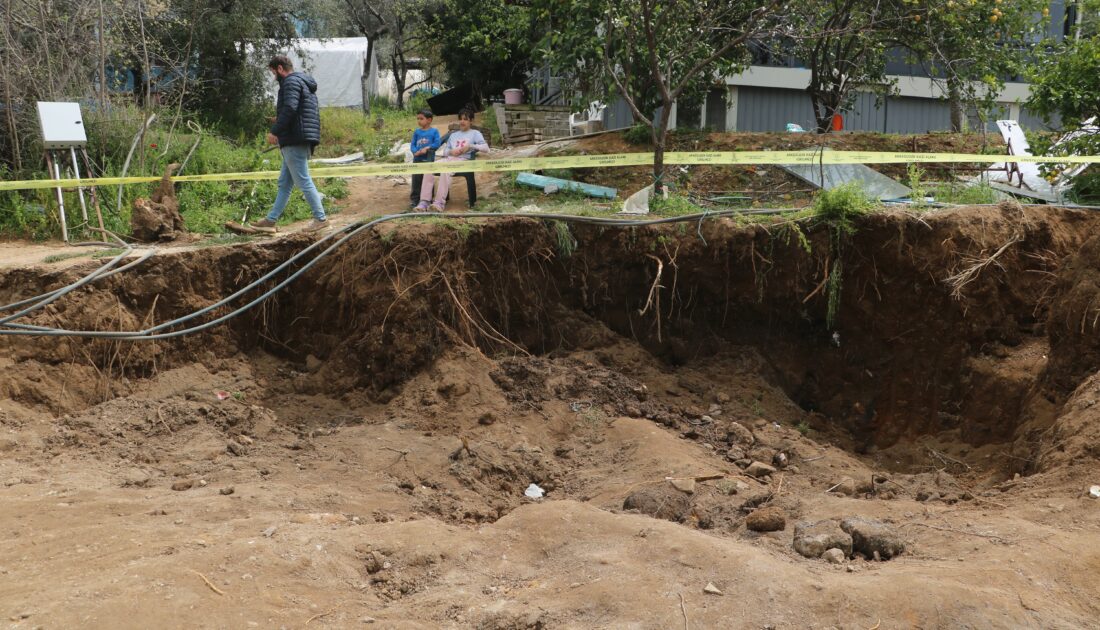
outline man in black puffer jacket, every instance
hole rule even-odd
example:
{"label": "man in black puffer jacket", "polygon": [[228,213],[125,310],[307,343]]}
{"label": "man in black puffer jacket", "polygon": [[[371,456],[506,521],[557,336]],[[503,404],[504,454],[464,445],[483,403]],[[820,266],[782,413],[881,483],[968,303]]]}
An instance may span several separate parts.
{"label": "man in black puffer jacket", "polygon": [[267,217],[251,224],[256,228],[273,231],[276,223],[285,209],[294,185],[301,189],[312,211],[313,220],[303,231],[314,232],[327,227],[327,221],[320,194],[309,173],[308,162],[315,146],[320,143],[320,121],[318,101],[316,95],[317,83],[311,76],[293,70],[293,64],[286,56],[276,55],[268,64],[280,85],[278,95],[276,116],[267,137],[269,143],[278,145],[283,158],[283,164],[278,183],[278,192],[273,206]]}

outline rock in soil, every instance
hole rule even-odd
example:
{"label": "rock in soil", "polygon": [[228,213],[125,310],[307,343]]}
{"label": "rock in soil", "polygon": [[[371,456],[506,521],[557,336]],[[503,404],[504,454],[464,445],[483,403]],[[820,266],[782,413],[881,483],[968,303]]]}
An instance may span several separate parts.
{"label": "rock in soil", "polygon": [[774,467],[758,461],[753,461],[745,470],[746,474],[757,478],[761,478],[770,475],[774,474],[778,471]]}
{"label": "rock in soil", "polygon": [[823,553],[822,558],[828,562],[834,564],[843,564],[846,558],[844,553],[841,549],[835,548],[830,548]]}
{"label": "rock in soil", "polygon": [[750,530],[760,532],[767,532],[780,531],[786,528],[786,515],[783,509],[775,506],[768,506],[754,511],[745,519],[746,527]]}
{"label": "rock in soil", "polygon": [[186,480],[178,480],[172,483],[171,489],[175,491],[185,491],[191,489],[194,485],[194,481],[188,479]]}
{"label": "rock in soil", "polygon": [[715,595],[723,595],[723,592],[719,589],[712,583],[708,582],[704,589],[704,593]]}
{"label": "rock in soil", "polygon": [[877,553],[879,558],[887,560],[905,552],[905,543],[901,536],[891,527],[879,521],[858,517],[852,517],[844,520],[840,527],[852,537],[852,549],[863,554],[866,558],[873,558]]}
{"label": "rock in soil", "polygon": [[685,522],[691,513],[692,507],[690,497],[669,485],[662,484],[640,488],[630,494],[623,503],[623,510],[634,510],[653,517],[676,522]]}
{"label": "rock in soil", "polygon": [[229,440],[227,443],[226,450],[230,453],[235,456],[240,456],[244,455],[246,451],[245,447],[241,444],[233,440]]}
{"label": "rock in soil", "polygon": [[385,558],[378,551],[372,551],[365,557],[364,567],[369,574],[375,574],[382,570],[385,564]]}
{"label": "rock in soil", "polygon": [[852,536],[845,532],[836,521],[831,519],[815,522],[800,522],[795,525],[793,547],[800,554],[808,558],[820,558],[829,548],[837,548],[844,552],[844,556],[850,556],[853,548]]}
{"label": "rock in soil", "polygon": [[692,494],[695,492],[696,482],[694,478],[673,478],[669,480],[672,486],[678,490],[686,494]]}
{"label": "rock in soil", "polygon": [[731,445],[736,445],[744,447],[750,446],[754,443],[755,439],[752,431],[747,428],[743,425],[737,422],[731,422],[727,429],[727,439]]}
{"label": "rock in soil", "polygon": [[777,452],[773,458],[773,464],[776,468],[781,469],[787,468],[788,463],[789,459],[785,452]]}

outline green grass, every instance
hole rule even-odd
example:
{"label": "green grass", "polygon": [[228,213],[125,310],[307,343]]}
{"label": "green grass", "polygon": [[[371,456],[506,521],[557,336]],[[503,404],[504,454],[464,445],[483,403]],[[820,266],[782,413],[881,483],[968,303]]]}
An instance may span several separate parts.
{"label": "green grass", "polygon": [[650,210],[652,214],[665,217],[678,216],[700,213],[706,210],[692,202],[688,197],[676,194],[670,194],[668,198],[664,199],[662,195],[656,194],[650,200]]}
{"label": "green grass", "polygon": [[477,224],[470,220],[456,218],[444,217],[420,217],[412,218],[411,220],[431,225],[436,225],[448,228],[456,232],[461,240],[466,240],[478,228]]}
{"label": "green grass", "polygon": [[50,264],[67,260],[78,258],[91,256],[91,252],[72,252],[68,253],[50,255],[44,258],[42,262],[46,264]]}
{"label": "green grass", "polygon": [[554,233],[558,251],[560,256],[567,258],[571,256],[577,248],[578,244],[572,233],[568,223],[561,221],[552,221],[551,225]]}
{"label": "green grass", "polygon": [[997,203],[1003,195],[987,184],[965,184],[954,182],[932,184],[929,191],[938,202],[961,205],[988,204]]}
{"label": "green grass", "polygon": [[[226,220],[240,221],[247,208],[250,220],[266,213],[273,203],[277,190],[276,180],[258,181],[225,181],[181,183],[175,188],[187,230],[198,233],[223,234]],[[267,148],[263,136],[232,140],[204,130],[183,174],[280,170],[282,163],[279,151],[261,152]],[[0,192],[0,236],[41,240],[60,237],[61,232],[54,190]],[[90,111],[86,121],[89,138],[89,152],[96,167],[96,176],[119,176],[136,129],[140,127],[141,111],[117,106],[107,117]],[[172,129],[171,118],[163,111],[164,119],[151,127],[134,155],[127,175],[159,177],[169,163],[182,163],[199,136],[181,121]],[[323,109],[321,117],[326,139],[334,146],[333,153],[342,154],[355,143],[364,143],[354,150],[385,147],[387,153],[399,129],[404,129],[409,116],[394,110],[384,110],[389,122],[379,132],[363,122],[361,113],[346,110]],[[99,187],[98,194],[107,229],[118,234],[130,234],[130,210],[135,199],[150,196],[156,184],[125,185],[120,210],[116,210],[117,186]],[[329,200],[345,198],[348,193],[347,181],[340,179],[318,179],[318,187],[326,197],[326,211],[336,210]],[[282,222],[297,221],[311,216],[301,192],[294,192]],[[93,235],[76,229],[77,222],[71,209],[80,208],[76,191],[65,193],[64,198],[73,238],[82,239]],[[21,173],[0,170],[0,179],[31,179],[44,177],[44,169],[37,165]]]}
{"label": "green grass", "polygon": [[110,249],[101,250],[96,252],[91,255],[91,259],[96,259],[113,258],[121,254],[126,250],[122,248],[108,248]]}
{"label": "green grass", "polygon": [[[366,160],[374,160],[386,157],[395,143],[408,141],[417,124],[415,114],[411,111],[399,110],[380,100],[372,102],[372,111],[369,119],[360,109],[350,108],[326,108],[321,111],[322,140],[317,150],[316,157],[335,157],[360,151],[364,152]],[[376,129],[376,123],[379,118],[383,119],[381,127]]]}
{"label": "green grass", "polygon": [[819,221],[829,226],[834,232],[837,238],[854,232],[854,219],[871,211],[878,206],[857,183],[848,183],[829,190],[821,190],[815,197],[812,205],[814,217]]}

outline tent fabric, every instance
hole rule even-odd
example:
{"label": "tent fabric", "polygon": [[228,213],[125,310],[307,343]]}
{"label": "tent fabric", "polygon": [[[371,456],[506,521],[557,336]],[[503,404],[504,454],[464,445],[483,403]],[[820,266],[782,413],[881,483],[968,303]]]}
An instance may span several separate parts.
{"label": "tent fabric", "polygon": [[368,38],[340,38],[328,40],[306,39],[296,40],[292,49],[288,55],[294,63],[295,67],[311,75],[318,83],[317,96],[321,107],[361,107],[363,103],[362,90],[363,63],[367,55]]}
{"label": "tent fabric", "polygon": [[[367,57],[368,40],[364,37],[350,38],[314,39],[298,39],[293,41],[287,55],[294,64],[296,70],[300,70],[312,76],[318,83],[317,97],[321,107],[363,107],[362,82],[364,61]],[[278,90],[273,79],[268,90],[273,99]],[[372,79],[377,80],[377,60],[371,65]]]}

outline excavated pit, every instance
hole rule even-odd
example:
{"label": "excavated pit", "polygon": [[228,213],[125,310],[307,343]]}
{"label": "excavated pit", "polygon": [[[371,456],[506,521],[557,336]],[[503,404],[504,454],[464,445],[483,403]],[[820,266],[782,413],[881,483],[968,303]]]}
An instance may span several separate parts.
{"label": "excavated pit", "polygon": [[[552,398],[601,406],[606,413],[644,417],[690,433],[716,395],[744,422],[783,420],[862,455],[892,448],[885,467],[911,473],[927,462],[927,449],[905,450],[926,436],[940,436],[964,449],[1013,442],[1022,425],[1050,424],[1049,415],[1098,364],[1095,351],[1066,339],[1095,328],[1094,281],[1088,263],[1094,242],[1075,257],[1098,223],[1091,212],[1007,205],[916,215],[898,212],[866,216],[845,246],[835,323],[827,327],[831,263],[828,226],[806,227],[804,237],[787,225],[741,227],[731,221],[625,229],[500,219],[463,231],[450,226],[390,226],[352,242],[268,303],[214,331],[170,342],[141,343],[15,338],[1,340],[10,378],[3,392],[16,401],[68,413],[120,395],[157,371],[195,361],[210,368],[236,356],[262,353],[283,362],[280,373],[294,373],[294,391],[339,400],[354,394],[366,402],[387,404],[450,349],[467,346],[501,360],[490,376],[511,403],[529,410]],[[190,312],[241,286],[299,249],[307,241],[288,239],[261,244],[156,257],[139,272],[110,279],[46,309],[40,320],[98,329],[135,328]],[[0,276],[0,296],[13,299],[50,287],[74,273],[15,270]],[[1006,474],[1036,471],[1034,456],[971,464]],[[575,382],[547,389],[548,374],[560,367],[575,371]],[[665,391],[647,391],[646,377],[658,373],[677,382]],[[767,410],[754,386],[786,399]],[[972,271],[973,280],[956,289],[949,277]]]}
{"label": "excavated pit", "polygon": [[[743,225],[731,220],[625,229],[515,219],[388,225],[354,240],[262,306],[207,332],[170,341],[136,343],[0,336],[0,474],[11,544],[0,559],[14,586],[0,588],[0,602],[56,601],[33,613],[62,627],[108,625],[137,597],[157,598],[147,625],[238,625],[242,614],[261,614],[271,627],[315,618],[342,628],[366,615],[436,627],[666,627],[681,623],[674,600],[636,594],[694,592],[708,582],[738,593],[736,612],[719,600],[693,612],[704,626],[722,626],[733,614],[754,628],[782,619],[797,626],[871,627],[878,616],[939,628],[944,618],[993,627],[1086,625],[1098,613],[1087,594],[1094,585],[1090,516],[1079,486],[1100,457],[1100,340],[1100,216],[1087,211],[1006,205],[921,213],[889,212],[861,218],[841,249],[840,283],[829,226]],[[141,328],[195,311],[252,281],[311,242],[302,236],[155,256],[139,269],[77,291],[30,318],[29,323],[106,330]],[[853,517],[881,519],[899,530],[909,551],[885,565],[853,553],[856,582],[792,551],[790,532],[796,522]],[[91,270],[83,266],[59,271],[15,269],[0,273],[0,301],[8,302],[55,288]],[[1026,541],[1044,541],[1033,575],[1001,570],[1032,549]],[[209,609],[210,590],[180,566],[225,577],[213,584],[231,594]],[[82,603],[85,576],[98,570],[96,604]],[[787,588],[792,609],[773,611],[775,579]],[[533,610],[523,591],[545,584]],[[542,501],[524,496],[531,483],[547,493]],[[920,603],[903,595],[924,588]],[[295,593],[277,602],[264,593]]]}

